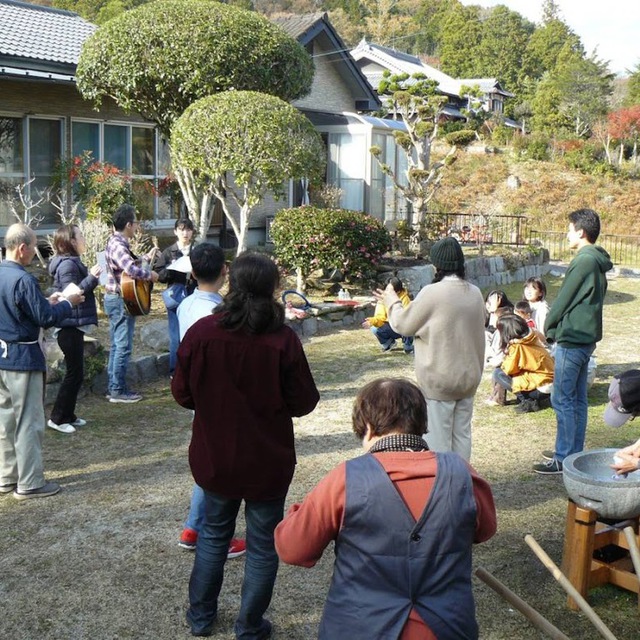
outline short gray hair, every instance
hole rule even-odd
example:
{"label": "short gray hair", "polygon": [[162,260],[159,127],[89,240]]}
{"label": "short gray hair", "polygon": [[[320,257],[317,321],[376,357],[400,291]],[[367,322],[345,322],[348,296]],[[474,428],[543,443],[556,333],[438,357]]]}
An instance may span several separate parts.
{"label": "short gray hair", "polygon": [[5,248],[10,251],[14,251],[16,249],[22,244],[31,245],[35,237],[33,230],[28,226],[22,223],[16,223],[8,227],[4,241]]}

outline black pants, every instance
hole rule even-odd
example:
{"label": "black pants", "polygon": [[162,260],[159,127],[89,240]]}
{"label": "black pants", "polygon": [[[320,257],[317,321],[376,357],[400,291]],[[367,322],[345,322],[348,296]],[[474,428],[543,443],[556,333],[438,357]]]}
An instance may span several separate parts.
{"label": "black pants", "polygon": [[72,423],[76,418],[75,409],[78,393],[83,382],[84,366],[84,332],[74,327],[61,328],[57,336],[57,340],[65,358],[66,373],[59,390],[51,415],[51,419],[55,424]]}

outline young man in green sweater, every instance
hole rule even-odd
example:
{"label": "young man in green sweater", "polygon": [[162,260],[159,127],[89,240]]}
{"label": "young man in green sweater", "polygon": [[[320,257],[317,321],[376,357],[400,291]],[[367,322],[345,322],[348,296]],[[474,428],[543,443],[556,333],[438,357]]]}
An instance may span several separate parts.
{"label": "young man in green sweater", "polygon": [[569,455],[583,450],[587,423],[587,370],[589,359],[602,337],[602,315],[604,299],[607,287],[606,274],[613,266],[609,256],[603,248],[595,245],[600,232],[600,220],[598,214],[589,209],[580,209],[569,214],[569,227],[567,238],[570,249],[578,251],[568,268],[561,288],[547,315],[544,332],[548,341],[556,343],[552,404],[557,416],[557,432],[555,450],[543,452],[544,461],[532,467],[536,473],[547,475],[561,474],[563,460]]}

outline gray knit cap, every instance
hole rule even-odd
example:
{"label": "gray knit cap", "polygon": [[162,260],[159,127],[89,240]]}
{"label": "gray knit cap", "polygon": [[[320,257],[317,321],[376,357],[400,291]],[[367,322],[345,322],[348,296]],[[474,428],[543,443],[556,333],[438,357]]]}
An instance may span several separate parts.
{"label": "gray knit cap", "polygon": [[453,237],[447,237],[440,240],[433,245],[430,252],[430,259],[433,265],[438,269],[444,271],[449,271],[454,272],[460,270],[464,265],[464,255],[461,247],[457,240]]}

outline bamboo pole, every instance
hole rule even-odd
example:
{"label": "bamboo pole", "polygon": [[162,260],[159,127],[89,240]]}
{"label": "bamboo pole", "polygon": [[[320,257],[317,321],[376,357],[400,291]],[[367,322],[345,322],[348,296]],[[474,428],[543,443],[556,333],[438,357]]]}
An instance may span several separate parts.
{"label": "bamboo pole", "polygon": [[596,628],[601,635],[607,640],[618,640],[583,597],[546,553],[538,544],[531,535],[525,535],[525,541],[538,558],[565,590],[569,596],[570,595]]}
{"label": "bamboo pole", "polygon": [[558,629],[526,602],[509,589],[490,573],[480,566],[476,571],[476,576],[484,582],[506,601],[513,606],[535,627],[544,633],[553,640],[570,640],[567,636]]}
{"label": "bamboo pole", "polygon": [[629,547],[630,554],[637,579],[640,580],[640,549],[639,551],[636,535],[632,526],[626,526],[623,531]]}

